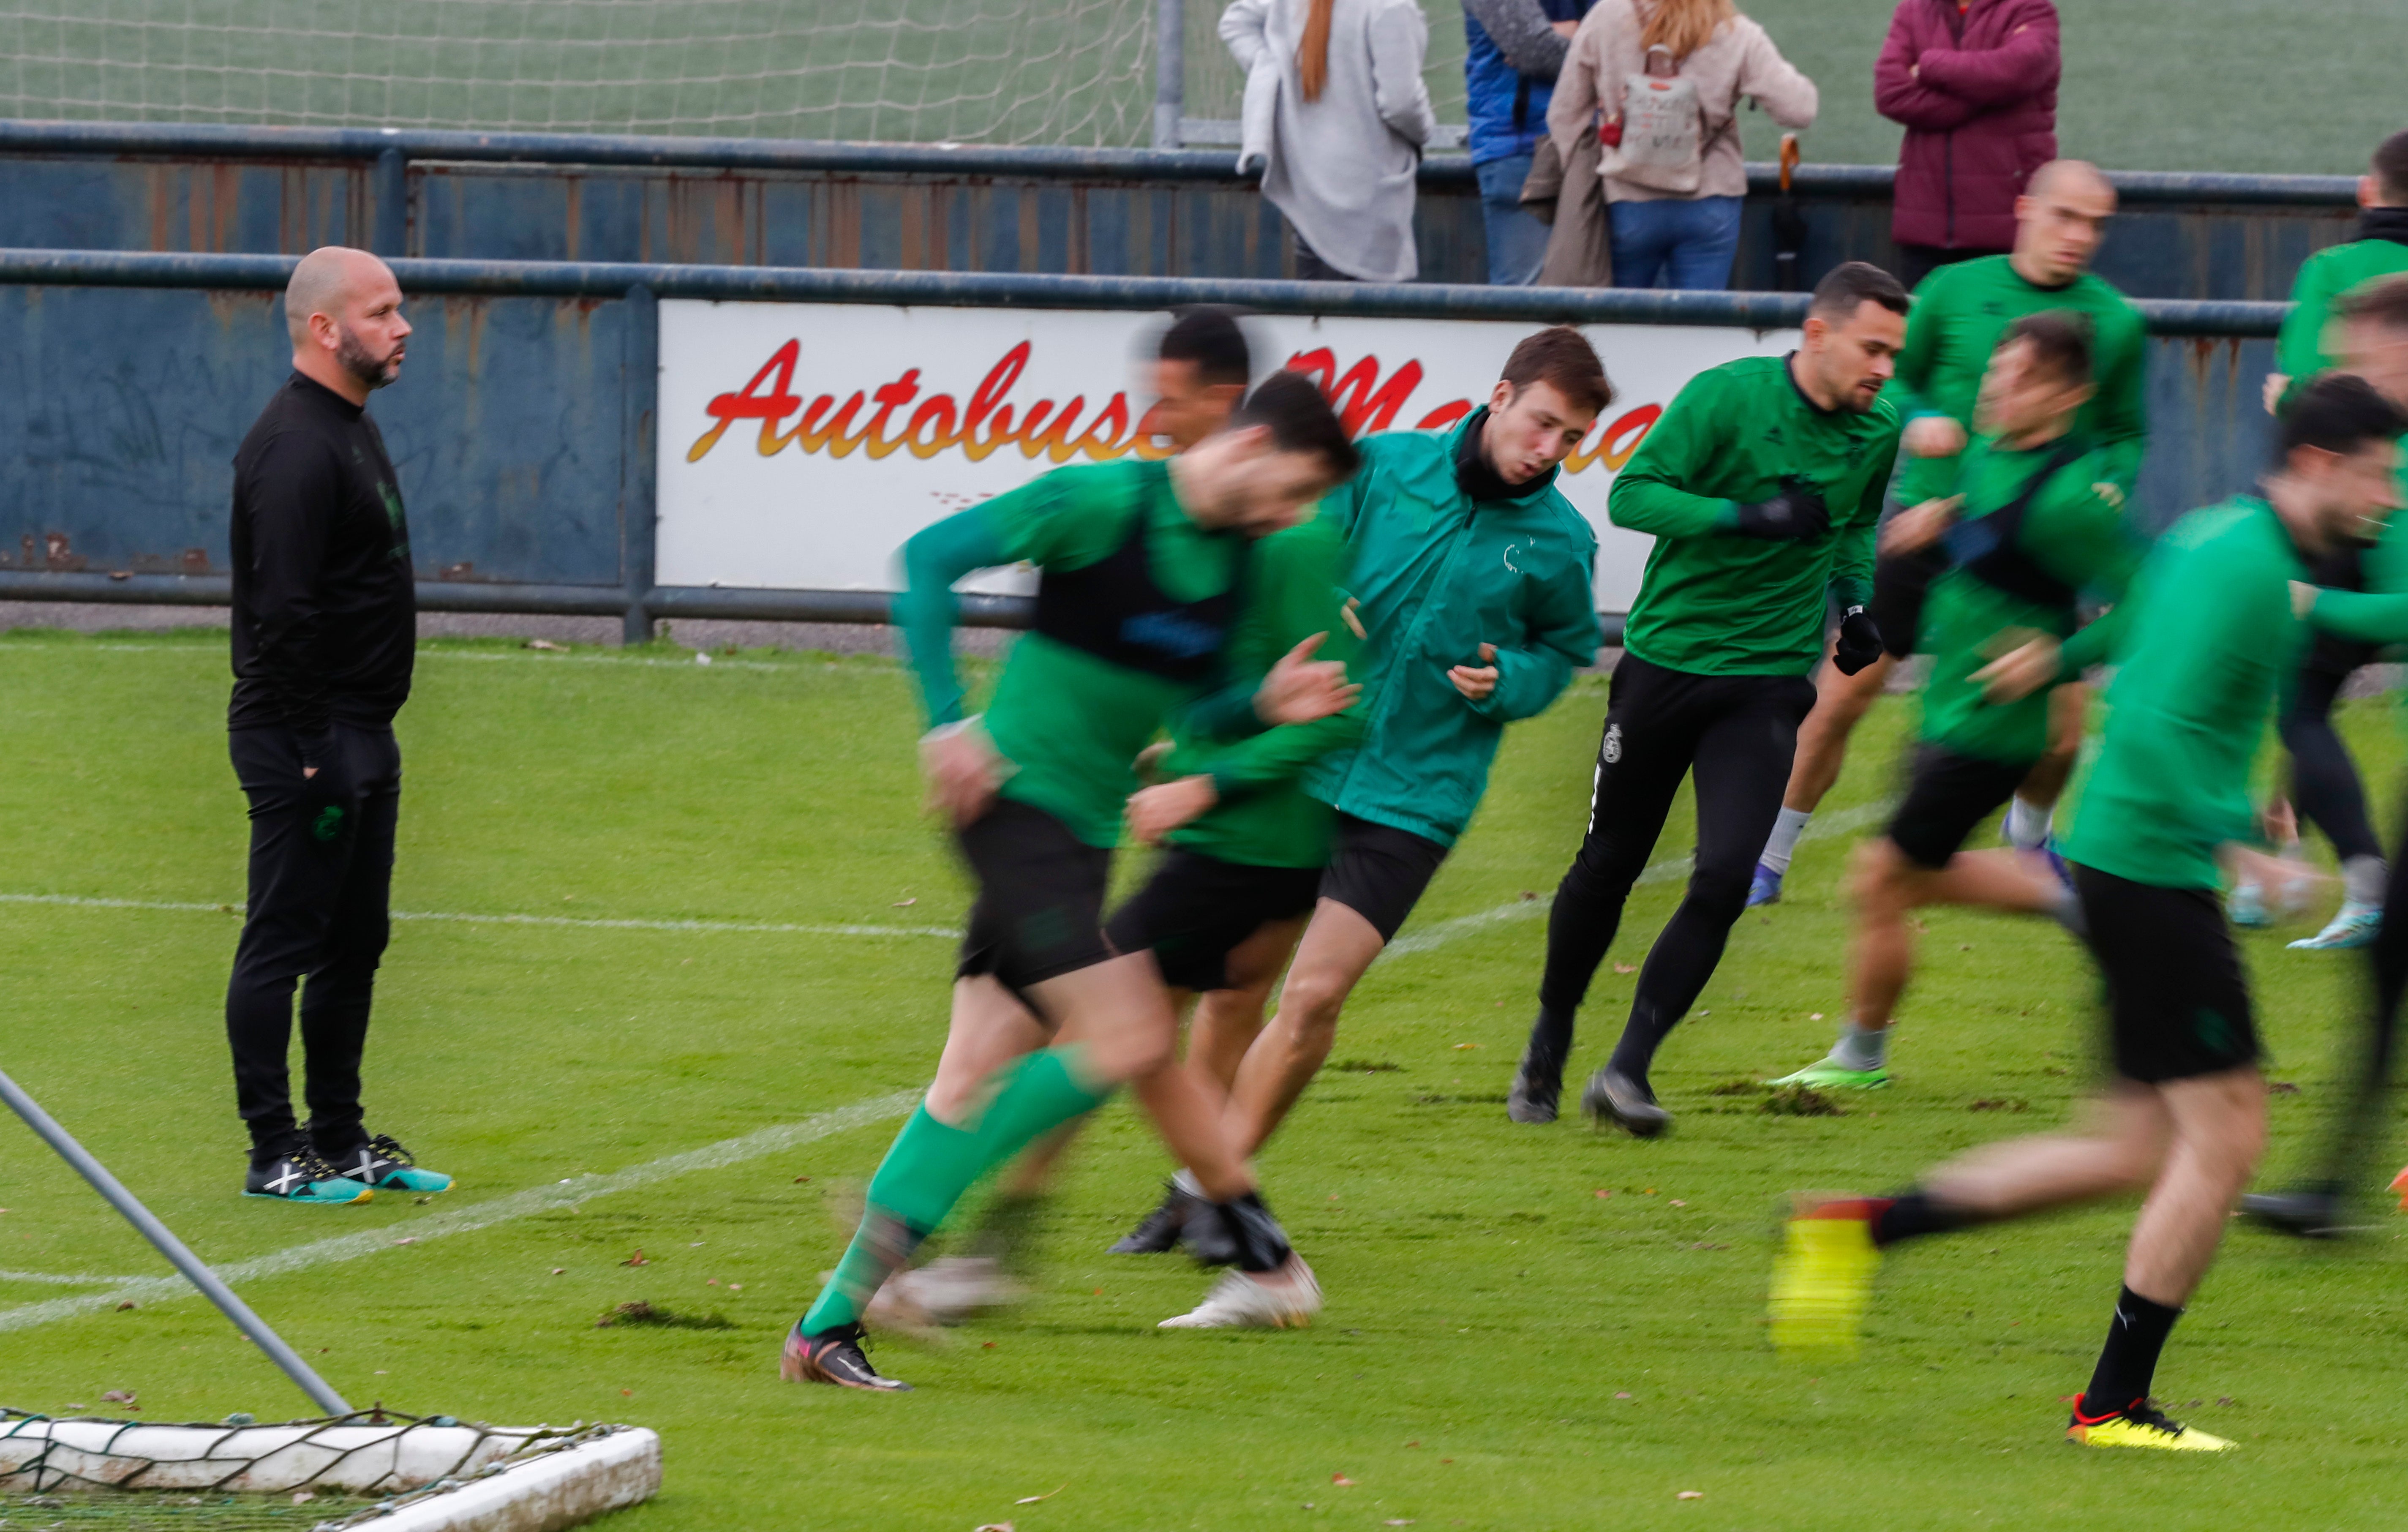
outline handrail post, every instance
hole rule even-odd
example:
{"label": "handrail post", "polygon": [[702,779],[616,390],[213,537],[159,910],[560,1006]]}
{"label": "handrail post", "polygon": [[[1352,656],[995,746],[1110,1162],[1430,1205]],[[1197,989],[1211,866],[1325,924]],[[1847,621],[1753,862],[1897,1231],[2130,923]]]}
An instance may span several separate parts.
{"label": "handrail post", "polygon": [[407,257],[408,222],[408,156],[399,146],[392,146],[379,151],[371,169],[372,208],[372,233],[368,247],[374,253],[388,258]]}
{"label": "handrail post", "polygon": [[1151,145],[1157,150],[1174,150],[1182,147],[1182,119],[1184,108],[1184,0],[1156,0],[1156,88]]}
{"label": "handrail post", "polygon": [[655,293],[647,285],[627,288],[624,341],[621,526],[621,567],[626,594],[623,644],[647,644],[655,637],[649,602],[654,583],[657,524],[655,440],[657,433],[659,305]]}

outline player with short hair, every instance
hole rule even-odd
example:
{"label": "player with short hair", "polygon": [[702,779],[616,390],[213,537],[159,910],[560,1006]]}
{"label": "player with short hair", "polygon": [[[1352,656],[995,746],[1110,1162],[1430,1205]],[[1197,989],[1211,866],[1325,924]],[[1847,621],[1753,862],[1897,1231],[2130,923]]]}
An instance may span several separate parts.
{"label": "player with short hair", "polygon": [[[2243,1210],[2263,1224],[2287,1233],[2315,1238],[2336,1238],[2349,1225],[2353,1187],[2384,1140],[2381,1126],[2403,994],[2408,995],[2408,923],[2378,919],[2370,949],[2375,989],[2342,1108],[2327,1126],[2314,1174],[2286,1191],[2244,1196]],[[2408,274],[2369,281],[2334,302],[2324,353],[2340,372],[2362,379],[2394,405],[2408,413]],[[2361,590],[2317,590],[2309,618],[2319,646],[2327,639],[2369,647],[2408,641],[2408,517],[2393,517],[2376,544],[2363,554]],[[2377,909],[2408,909],[2408,846],[2387,865],[2387,886],[2377,895]],[[2300,708],[2296,699],[2282,718],[2287,742]],[[2408,468],[2403,468],[2401,494],[2408,498]],[[2293,746],[2302,780],[2308,769]],[[2305,687],[2308,673],[2304,666],[2297,684]]]}
{"label": "player with short hair", "polygon": [[1231,1091],[1227,1118],[1232,1146],[1250,1154],[1270,1137],[1326,1058],[1346,997],[1403,923],[1479,805],[1504,726],[1550,707],[1578,667],[1593,663],[1600,637],[1592,587],[1595,533],[1554,485],[1557,465],[1588,433],[1613,393],[1594,350],[1577,329],[1558,325],[1517,343],[1484,404],[1450,430],[1381,433],[1364,441],[1362,470],[1323,507],[1348,542],[1350,607],[1369,637],[1358,667],[1365,686],[1361,744],[1322,757],[1305,771],[1304,791],[1336,811],[1334,849],[1272,1021],[1244,1052]]}
{"label": "player with short hair", "polygon": [[[1220,679],[1254,540],[1297,523],[1313,501],[1354,471],[1356,451],[1318,391],[1302,377],[1280,373],[1259,386],[1226,429],[1178,458],[1063,468],[916,534],[902,551],[908,587],[896,603],[933,728],[922,743],[923,766],[978,886],[959,966],[962,979],[992,974],[1051,1026],[1053,1041],[979,1078],[930,1095],[901,1132],[870,1181],[860,1228],[826,1286],[786,1340],[781,1369],[785,1378],[883,1391],[903,1386],[874,1372],[861,1351],[861,1310],[982,1173],[1167,1061],[1177,1024],[1151,954],[1115,954],[1102,929],[1102,903],[1136,755],[1172,715],[1193,709],[1211,735],[1327,717],[1354,700],[1341,666],[1312,660],[1311,639],[1283,655],[1258,685],[1213,687]],[[1166,1116],[1156,1105],[1156,1123],[1178,1155],[1197,1171],[1241,1268],[1288,1291],[1294,1313],[1310,1312],[1318,1294],[1212,1115]],[[954,582],[972,571],[1023,560],[1041,569],[1034,630],[1015,644],[984,717],[967,718],[951,647]],[[957,1028],[947,1048],[988,1046],[986,1033]]]}
{"label": "player with short hair", "polygon": [[[1896,400],[1905,422],[1896,501],[1905,508],[1951,494],[1972,425],[1982,378],[2009,323],[2028,314],[2061,309],[2085,316],[2092,326],[2094,394],[2073,427],[2099,450],[2102,480],[2119,503],[2132,492],[2145,441],[2146,330],[2139,311],[2111,284],[2088,270],[2118,202],[2114,188],[2093,165],[2062,159],[2040,167],[2017,201],[2014,250],[1936,269],[1918,285],[1898,367]],[[1819,679],[1814,709],[1799,730],[1796,760],[1781,809],[1751,881],[1750,906],[1776,901],[1798,840],[1842,768],[1849,734],[1884,689],[1896,662],[1913,653],[1932,565],[1900,557],[1877,563],[1870,611],[1884,637],[1884,657],[1853,676],[1828,668]],[[2086,693],[2073,685],[2057,690],[2051,748],[2010,806],[2009,843],[2027,852],[2046,850],[2054,807],[2080,740]]]}
{"label": "player with short hair", "polygon": [[1507,1107],[1514,1122],[1554,1122],[1578,1010],[1683,780],[1694,772],[1698,838],[1686,896],[1648,955],[1621,1041],[1584,1093],[1584,1109],[1644,1138],[1662,1133],[1671,1121],[1649,1088],[1649,1062],[1712,975],[1747,896],[1750,868],[1779,809],[1799,725],[1814,700],[1807,674],[1822,656],[1827,598],[1843,609],[1836,663],[1851,674],[1878,658],[1882,639],[1868,613],[1875,526],[1899,437],[1899,415],[1883,394],[1902,340],[1909,299],[1892,276],[1865,263],[1844,264],[1816,286],[1799,349],[1784,357],[1748,357],[1703,371],[1685,384],[1614,480],[1608,507],[1615,524],[1656,536],[1612,682],[1585,838],[1555,895],[1537,1017]]}
{"label": "player with short hair", "polygon": [[[2342,866],[2344,903],[2321,930],[2290,945],[2304,950],[2338,950],[2368,945],[2381,924],[2387,867],[2367,809],[2360,776],[2331,722],[2331,710],[2351,673],[2374,660],[2377,647],[2319,631],[2294,681],[2279,727],[2294,764],[2292,795],[2300,819],[2325,832]],[[2378,147],[2357,190],[2362,211],[2356,239],[2317,251],[2302,262],[2277,343],[2277,370],[2267,377],[2266,404],[2272,413],[2294,387],[2340,365],[2338,308],[2352,294],[2408,271],[2408,131],[2392,135]],[[2345,590],[2408,590],[2372,565],[2401,563],[2408,526],[2395,525],[2385,543],[2372,551],[2340,550],[2310,572],[2314,584]],[[2279,915],[2293,912],[2313,882],[2303,868],[2271,892],[2254,881],[2236,883],[2228,900],[2236,923],[2271,926]]]}
{"label": "player with short hair", "polygon": [[[1914,961],[1911,911],[1931,903],[1960,904],[2076,919],[2071,891],[2047,868],[2013,851],[1965,852],[1966,838],[2007,803],[2049,745],[2050,702],[2047,689],[2003,707],[1985,700],[1983,671],[2020,634],[2042,631],[2065,641],[2065,673],[2077,676],[2106,654],[2121,622],[2114,607],[2143,553],[2119,507],[2098,488],[2108,469],[2095,445],[2072,428],[2092,390],[2088,330],[2069,313],[2050,310],[2015,320],[1984,377],[1979,436],[1961,459],[1956,496],[1928,501],[1892,520],[1882,536],[1882,551],[1899,556],[1939,546],[1949,563],[1930,584],[1918,647],[1933,655],[1910,785],[1885,835],[1858,849],[1851,883],[1857,909],[1850,1014],[1828,1057],[1773,1084],[1870,1089],[1888,1084],[1887,1033]],[[2111,605],[2110,615],[2079,630],[2078,600],[2085,594]]]}
{"label": "player with short hair", "polygon": [[[2248,779],[2276,691],[2306,639],[2290,591],[2310,559],[2343,542],[2369,540],[2401,502],[2400,437],[2408,418],[2360,379],[2332,377],[2309,385],[2282,423],[2276,462],[2260,496],[2244,495],[2186,516],[2158,540],[2132,588],[2102,738],[2065,845],[2105,986],[2114,1077],[2086,1132],[2012,1139],[1942,1165],[1894,1197],[1822,1201],[1789,1220],[1772,1296],[1772,1339],[1784,1351],[1853,1348],[1880,1251],[1901,1241],[2146,1188],[2107,1342],[2066,1428],[2070,1439],[2091,1446],[2217,1452],[2233,1444],[2172,1421],[2148,1399],[2159,1352],[2206,1267],[2265,1141],[2266,1093],[2244,972],[2215,895],[2219,853],[2245,859],[2256,832]],[[2043,635],[2001,659],[1991,681],[2000,697],[2019,696],[2067,674],[2059,641]]]}

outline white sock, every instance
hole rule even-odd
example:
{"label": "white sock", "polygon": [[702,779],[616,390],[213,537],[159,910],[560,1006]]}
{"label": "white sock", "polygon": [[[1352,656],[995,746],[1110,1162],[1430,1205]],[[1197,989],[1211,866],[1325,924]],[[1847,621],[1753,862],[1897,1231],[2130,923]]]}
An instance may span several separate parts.
{"label": "white sock", "polygon": [[1798,810],[1784,807],[1779,812],[1775,825],[1759,858],[1763,865],[1778,874],[1785,874],[1793,857],[1795,848],[1804,828],[1813,816],[1813,810]]}
{"label": "white sock", "polygon": [[2053,808],[2031,805],[2018,794],[2011,800],[2005,822],[2005,833],[2010,844],[2017,850],[2034,852],[2044,849],[2053,829]]}
{"label": "white sock", "polygon": [[2378,907],[2383,903],[2387,877],[2387,865],[2380,856],[2360,855],[2345,859],[2342,867],[2345,898],[2352,903]]}
{"label": "white sock", "polygon": [[1843,1024],[1843,1028],[1829,1055],[1832,1060],[1850,1069],[1868,1071],[1883,1067],[1885,1063],[1887,1028],[1869,1030],[1850,1022]]}
{"label": "white sock", "polygon": [[1176,1172],[1173,1178],[1174,1182],[1183,1191],[1198,1198],[1204,1198],[1205,1195],[1199,1182],[1191,1170],[1183,1167]]}

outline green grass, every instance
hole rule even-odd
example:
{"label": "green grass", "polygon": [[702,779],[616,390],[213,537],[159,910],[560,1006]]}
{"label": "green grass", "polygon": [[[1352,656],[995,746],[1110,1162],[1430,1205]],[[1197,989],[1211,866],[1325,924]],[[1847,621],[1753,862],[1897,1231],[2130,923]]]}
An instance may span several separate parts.
{"label": "green grass", "polygon": [[[2238,1230],[2174,1339],[2159,1391],[2244,1451],[2216,1461],[2077,1453],[2056,1438],[2107,1320],[2129,1206],[1978,1232],[1906,1253],[1883,1276],[1864,1361],[1801,1371],[1770,1355],[1760,1324],[1773,1199],[1789,1187],[1895,1185],[1941,1154],[2061,1121],[2092,1070],[2087,975],[2064,938],[2036,924],[1937,911],[1899,1037],[1899,1085],[1831,1118],[1768,1115],[1716,1084],[1795,1067],[1826,1044],[1841,1008],[1837,837],[1806,845],[1784,905],[1743,921],[1716,980],[1658,1070],[1680,1132],[1656,1144],[1508,1124],[1501,1109],[1542,945],[1541,921],[1500,921],[1376,969],[1354,998],[1336,1057],[1398,1067],[1324,1075],[1262,1163],[1269,1193],[1331,1293],[1324,1321],[1300,1334],[1163,1335],[1153,1322],[1190,1306],[1208,1280],[1180,1264],[1099,1253],[1150,1203],[1162,1156],[1125,1107],[1108,1108],[1071,1165],[1035,1300],[933,1351],[890,1342],[876,1354],[920,1391],[877,1398],[777,1383],[776,1344],[841,1244],[838,1214],[889,1136],[884,1124],[487,1228],[247,1284],[244,1295],[353,1399],[508,1422],[624,1419],[663,1432],[669,1473],[660,1499],[609,1525],[631,1528],[1149,1527],[2086,1527],[2142,1515],[2161,1525],[2396,1526],[2408,1495],[2400,1224],[2342,1247],[2305,1249]],[[942,939],[403,922],[388,959],[368,1060],[371,1120],[461,1179],[447,1197],[325,1211],[245,1201],[218,1008],[236,924],[231,914],[0,903],[0,1060],[213,1263],[239,1261],[352,1229],[387,1230],[583,1172],[610,1172],[923,1082],[941,1037],[950,951]],[[409,763],[395,906],[412,911],[900,925],[955,922],[962,884],[916,809],[906,683],[885,662],[763,656],[701,668],[672,654],[564,656],[450,642],[427,646],[401,730]],[[222,752],[223,639],[0,637],[10,745],[0,779],[6,893],[239,904],[243,818]],[[303,1412],[296,1394],[199,1301],[183,1297],[0,1333],[0,1402],[55,1411],[128,1388],[152,1421]],[[1604,687],[1593,679],[1510,737],[1488,805],[1415,918],[1421,929],[1549,889],[1577,838]],[[0,1126],[0,1270],[150,1275],[162,1264],[24,1131]],[[2303,1086],[2274,1103],[2277,1170],[2302,1154],[2350,1009],[2353,963],[2247,938],[2278,1076]],[[1910,712],[1887,702],[1868,723],[1833,810],[1882,795]],[[2344,723],[2386,801],[2401,763],[2387,710],[2365,702]],[[1640,888],[1615,960],[1633,964],[1679,895],[1668,881]],[[1601,971],[1577,1067],[1599,1058],[1633,978]],[[734,1327],[595,1326],[605,1310],[638,1300]],[[30,1305],[77,1290],[0,1280],[0,1305]],[[1686,851],[1685,804],[1658,855]]]}

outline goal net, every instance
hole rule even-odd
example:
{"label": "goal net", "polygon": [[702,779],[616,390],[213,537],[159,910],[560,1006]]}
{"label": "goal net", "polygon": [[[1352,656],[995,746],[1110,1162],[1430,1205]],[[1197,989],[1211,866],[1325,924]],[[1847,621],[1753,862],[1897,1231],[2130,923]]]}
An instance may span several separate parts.
{"label": "goal net", "polygon": [[[1147,141],[1154,96],[1153,0],[0,0],[0,118],[697,135],[858,140],[1130,145]],[[1210,0],[1191,0],[1190,13],[1219,10]]]}
{"label": "goal net", "polygon": [[606,1425],[515,1429],[376,1410],[320,1420],[258,1425],[240,1416],[223,1425],[164,1425],[107,1419],[58,1419],[0,1408],[0,1527],[106,1532],[551,1532],[646,1498],[659,1486],[659,1439],[650,1430]]}

